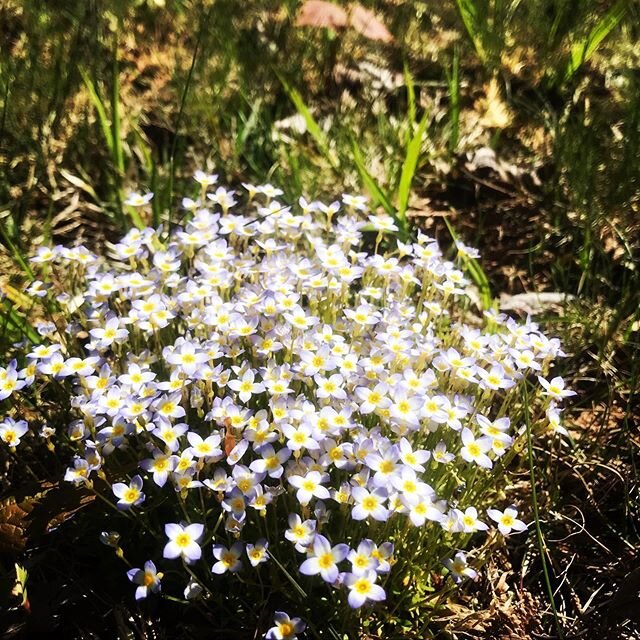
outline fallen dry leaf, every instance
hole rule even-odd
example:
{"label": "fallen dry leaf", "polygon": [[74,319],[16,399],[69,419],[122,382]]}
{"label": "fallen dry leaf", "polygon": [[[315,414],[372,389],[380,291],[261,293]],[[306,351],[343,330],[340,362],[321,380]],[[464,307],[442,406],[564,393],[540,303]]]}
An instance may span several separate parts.
{"label": "fallen dry leaf", "polygon": [[358,4],[351,7],[347,10],[333,3],[322,0],[307,0],[300,8],[294,25],[301,27],[309,27],[340,29],[351,27],[357,32],[369,39],[386,43],[393,42],[393,37],[384,24],[373,12]]}
{"label": "fallen dry leaf", "polygon": [[380,41],[385,43],[389,43],[393,41],[393,37],[384,24],[376,17],[374,13],[360,5],[355,5],[351,10],[349,17],[350,25],[360,34],[372,40]]}
{"label": "fallen dry leaf", "polygon": [[15,553],[20,552],[25,548],[26,542],[26,528],[27,524],[26,520],[33,508],[33,504],[26,501],[19,504],[11,497],[4,500],[0,505],[0,552],[5,553]]}
{"label": "fallen dry leaf", "polygon": [[333,3],[322,0],[306,0],[300,9],[295,24],[302,27],[306,26],[337,29],[346,27],[348,23],[348,16],[346,11]]}
{"label": "fallen dry leaf", "polygon": [[0,552],[7,553],[18,553],[24,550],[29,539],[39,537],[50,532],[72,517],[77,512],[92,503],[95,499],[94,495],[85,490],[66,485],[60,485],[44,482],[33,494],[18,498],[12,496],[5,498],[0,504]]}
{"label": "fallen dry leaf", "polygon": [[509,108],[502,98],[500,88],[495,77],[485,86],[485,97],[477,100],[474,106],[477,111],[481,114],[480,125],[486,128],[494,128],[503,129],[509,126],[512,122],[513,116]]}
{"label": "fallen dry leaf", "polygon": [[574,299],[574,296],[560,292],[530,292],[515,295],[501,294],[499,306],[501,311],[511,311],[518,312],[530,315],[535,315],[553,309],[561,310],[566,304]]}

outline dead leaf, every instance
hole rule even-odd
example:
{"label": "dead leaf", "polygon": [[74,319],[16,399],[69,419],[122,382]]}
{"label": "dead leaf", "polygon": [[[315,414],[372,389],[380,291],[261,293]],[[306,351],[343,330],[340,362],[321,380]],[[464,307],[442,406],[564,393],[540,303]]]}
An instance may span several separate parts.
{"label": "dead leaf", "polygon": [[33,501],[26,500],[18,504],[13,496],[3,500],[0,504],[0,552],[5,553],[18,553],[24,550],[26,543],[26,538],[27,519],[33,508]]}
{"label": "dead leaf", "polygon": [[86,490],[68,485],[59,485],[46,482],[36,487],[32,494],[17,498],[13,496],[4,499],[0,504],[0,552],[11,553],[18,553],[24,550],[29,539],[40,537],[52,531],[95,500],[95,496]]}
{"label": "dead leaf", "polygon": [[229,456],[237,444],[237,438],[233,432],[230,418],[225,418],[223,422],[224,422],[225,427],[224,448],[226,456]]}
{"label": "dead leaf", "polygon": [[299,27],[307,27],[328,28],[337,30],[350,27],[368,39],[388,43],[393,41],[393,37],[384,24],[373,12],[358,4],[347,10],[333,3],[322,0],[307,0],[301,7],[296,19],[295,25]]}
{"label": "dead leaf", "polygon": [[306,26],[339,29],[346,27],[348,23],[348,19],[347,12],[336,4],[322,0],[307,0],[301,7],[297,17],[295,25],[303,27]]}
{"label": "dead leaf", "polygon": [[501,311],[513,311],[530,315],[535,315],[551,309],[561,309],[575,297],[559,292],[530,292],[511,296],[507,294],[501,294],[499,306]]}
{"label": "dead leaf", "polygon": [[488,85],[485,88],[485,97],[476,101],[475,108],[481,115],[479,123],[486,128],[492,128],[503,129],[507,127],[511,124],[513,118],[512,114],[507,105],[502,99],[500,89],[496,78],[492,78]]}
{"label": "dead leaf", "polygon": [[349,16],[349,23],[352,28],[362,35],[372,40],[380,41],[385,43],[389,43],[393,41],[393,37],[384,24],[376,17],[374,13],[360,5],[355,5],[352,9]]}
{"label": "dead leaf", "polygon": [[95,495],[87,490],[80,487],[66,484],[62,485],[56,485],[42,496],[35,505],[31,515],[28,530],[29,536],[37,536],[49,533],[71,518],[78,512],[91,504],[95,501]]}

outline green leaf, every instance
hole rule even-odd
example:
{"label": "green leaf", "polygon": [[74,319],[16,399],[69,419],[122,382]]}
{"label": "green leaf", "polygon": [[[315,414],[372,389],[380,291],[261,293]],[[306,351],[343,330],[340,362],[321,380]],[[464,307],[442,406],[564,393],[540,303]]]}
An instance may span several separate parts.
{"label": "green leaf", "polygon": [[396,211],[389,199],[368,171],[365,165],[362,153],[355,139],[351,139],[354,162],[362,180],[365,186],[375,203],[380,203],[387,213],[396,219]]}
{"label": "green leaf", "polygon": [[253,102],[249,116],[245,119],[243,119],[243,125],[239,131],[235,141],[235,150],[236,156],[240,156],[244,150],[246,143],[250,136],[258,126],[260,117],[260,113],[263,103],[262,98],[258,98]]}
{"label": "green leaf", "polygon": [[80,70],[81,76],[89,94],[90,100],[96,110],[98,117],[98,121],[106,144],[109,150],[111,156],[113,156],[113,140],[111,130],[111,124],[106,112],[104,104],[97,91],[95,85],[84,70]]}
{"label": "green leaf", "polygon": [[118,46],[117,33],[114,38],[112,68],[112,86],[111,103],[112,121],[111,132],[113,140],[113,151],[115,163],[118,173],[118,186],[121,187],[121,183],[124,176],[124,156],[121,135],[120,100],[120,88],[119,75]]}
{"label": "green leaf", "polygon": [[18,313],[11,303],[11,301],[5,298],[0,305],[0,314],[6,323],[16,329],[33,344],[40,344],[42,341],[38,333],[31,325],[27,318]]}
{"label": "green leaf", "polygon": [[19,248],[11,239],[6,231],[3,222],[0,226],[0,237],[2,241],[12,253],[13,257],[29,280],[30,282],[36,279],[33,271]]}
{"label": "green leaf", "polygon": [[[490,309],[492,305],[492,298],[489,280],[484,270],[478,261],[473,258],[467,258],[466,263],[466,267],[472,279],[480,291],[480,298],[482,303],[483,309]],[[458,240],[457,234],[448,219],[445,216],[443,219],[454,242]]]}
{"label": "green leaf", "polygon": [[304,118],[307,130],[324,156],[336,171],[339,167],[339,162],[329,145],[326,136],[314,118],[299,92],[294,88],[289,85],[283,77],[277,74],[286,92],[299,114]]}
{"label": "green leaf", "polygon": [[602,42],[620,22],[626,13],[628,3],[624,0],[620,0],[606,13],[599,20],[589,32],[586,37],[572,44],[569,61],[562,77],[564,82],[569,80],[580,68],[585,62],[589,60]]}
{"label": "green leaf", "polygon": [[397,196],[397,215],[403,229],[407,229],[407,220],[406,213],[410,195],[411,187],[417,166],[422,143],[422,139],[427,127],[429,119],[429,112],[425,111],[424,115],[420,121],[416,130],[408,145],[405,159],[403,163],[402,167]]}
{"label": "green leaf", "polygon": [[462,20],[477,53],[483,63],[487,61],[487,54],[484,45],[485,35],[485,31],[481,24],[480,17],[480,8],[477,0],[456,0],[456,4]]}
{"label": "green leaf", "polygon": [[454,153],[457,147],[459,139],[460,101],[460,86],[459,67],[460,59],[458,47],[455,45],[453,55],[451,72],[447,72],[450,100],[450,107],[449,116],[450,124],[449,147],[450,153]]}
{"label": "green leaf", "polygon": [[413,79],[407,63],[405,60],[404,65],[404,78],[407,91],[407,98],[408,116],[411,123],[415,122],[417,113],[416,108],[415,86],[413,80]]}

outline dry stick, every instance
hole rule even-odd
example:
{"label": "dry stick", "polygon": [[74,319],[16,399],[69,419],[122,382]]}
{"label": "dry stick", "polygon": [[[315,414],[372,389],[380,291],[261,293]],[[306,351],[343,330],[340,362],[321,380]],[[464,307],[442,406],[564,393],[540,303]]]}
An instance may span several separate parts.
{"label": "dry stick", "polygon": [[558,636],[561,640],[565,637],[563,631],[555,604],[554,593],[551,584],[549,572],[546,559],[546,547],[540,524],[538,507],[533,453],[532,434],[529,412],[529,403],[526,382],[522,388],[525,420],[527,437],[528,453],[533,509],[536,534],[545,583],[556,626]]}

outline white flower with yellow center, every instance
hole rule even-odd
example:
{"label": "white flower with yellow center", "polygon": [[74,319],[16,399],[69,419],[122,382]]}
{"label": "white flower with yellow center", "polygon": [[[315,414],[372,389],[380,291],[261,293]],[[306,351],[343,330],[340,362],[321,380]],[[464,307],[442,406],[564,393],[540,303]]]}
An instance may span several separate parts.
{"label": "white flower with yellow center", "polygon": [[25,420],[16,421],[11,418],[5,418],[3,422],[0,423],[0,439],[11,448],[16,448],[20,443],[20,439],[28,432],[28,424]]}
{"label": "white flower with yellow center", "polygon": [[114,495],[118,498],[117,507],[122,510],[127,510],[134,506],[140,505],[145,499],[144,493],[142,493],[143,481],[139,475],[135,475],[128,485],[124,483],[115,483],[112,488]]}
{"label": "white flower with yellow center", "polygon": [[376,601],[382,601],[386,599],[386,595],[384,589],[375,583],[377,576],[376,571],[370,570],[360,574],[353,573],[345,575],[344,583],[349,590],[348,601],[351,608],[358,608],[364,605],[369,600]]}
{"label": "white flower with yellow center", "polygon": [[497,524],[499,531],[505,536],[509,535],[512,530],[519,532],[525,531],[527,529],[527,525],[522,521],[517,518],[518,510],[514,507],[508,507],[502,512],[493,508],[487,509],[487,513],[491,519],[495,521]]}
{"label": "white flower with yellow center", "polygon": [[200,559],[202,551],[198,543],[204,532],[204,525],[196,523],[185,525],[186,524],[169,523],[165,525],[165,533],[169,540],[166,544],[163,551],[163,557],[170,559],[182,557],[187,564]]}

